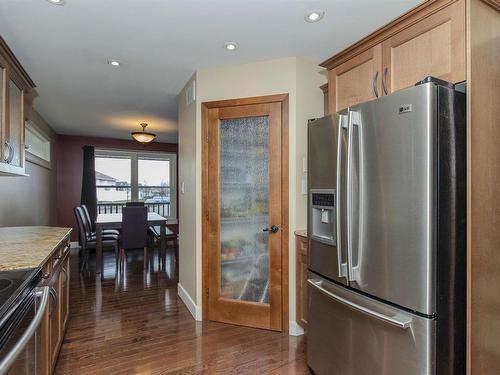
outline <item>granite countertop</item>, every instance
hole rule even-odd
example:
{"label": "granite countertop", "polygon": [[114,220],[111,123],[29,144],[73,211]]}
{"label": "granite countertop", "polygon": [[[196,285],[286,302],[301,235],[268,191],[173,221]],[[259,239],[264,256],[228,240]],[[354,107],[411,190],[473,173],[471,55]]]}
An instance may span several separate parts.
{"label": "granite countertop", "polygon": [[307,239],[307,230],[303,229],[304,230],[297,230],[295,231],[295,235],[303,237],[306,237]]}
{"label": "granite countertop", "polygon": [[56,249],[71,232],[72,228],[40,226],[28,226],[24,227],[0,227],[0,271],[37,267],[42,266]]}

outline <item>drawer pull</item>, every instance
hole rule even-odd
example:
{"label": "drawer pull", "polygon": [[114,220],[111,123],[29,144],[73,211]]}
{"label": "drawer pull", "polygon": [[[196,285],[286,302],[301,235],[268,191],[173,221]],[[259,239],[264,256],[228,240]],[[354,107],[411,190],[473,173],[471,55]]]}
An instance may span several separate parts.
{"label": "drawer pull", "polygon": [[41,277],[44,279],[48,279],[50,277],[50,273],[46,272],[44,272]]}

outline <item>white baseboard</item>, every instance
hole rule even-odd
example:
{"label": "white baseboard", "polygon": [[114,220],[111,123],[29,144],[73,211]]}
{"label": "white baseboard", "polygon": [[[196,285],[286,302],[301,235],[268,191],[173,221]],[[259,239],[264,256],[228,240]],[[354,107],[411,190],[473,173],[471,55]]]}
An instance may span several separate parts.
{"label": "white baseboard", "polygon": [[201,309],[195,304],[193,300],[189,294],[180,283],[177,284],[178,290],[178,295],[183,302],[186,306],[195,320],[199,321],[203,320],[202,319]]}
{"label": "white baseboard", "polygon": [[304,329],[295,321],[289,321],[289,335],[294,336],[300,336],[304,334]]}

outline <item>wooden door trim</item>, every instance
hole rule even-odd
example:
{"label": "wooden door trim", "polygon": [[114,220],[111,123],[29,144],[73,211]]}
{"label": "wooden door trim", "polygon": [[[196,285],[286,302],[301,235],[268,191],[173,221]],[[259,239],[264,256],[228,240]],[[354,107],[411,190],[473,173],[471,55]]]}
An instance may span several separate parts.
{"label": "wooden door trim", "polygon": [[257,104],[267,104],[271,103],[288,101],[288,94],[277,94],[275,95],[261,96],[232,99],[214,101],[206,102],[202,103],[202,111],[204,106],[207,109],[215,108],[230,107],[246,105]]}
{"label": "wooden door trim", "polygon": [[289,237],[289,117],[289,94],[277,94],[273,95],[252,97],[206,102],[202,103],[201,107],[201,120],[202,148],[201,154],[202,162],[202,271],[202,320],[208,320],[208,296],[207,292],[209,284],[209,277],[208,250],[206,244],[208,240],[208,230],[206,221],[208,210],[208,149],[209,109],[259,104],[281,103],[281,109],[281,206],[281,227],[280,229],[282,237],[281,242],[281,270],[282,274],[281,285],[282,296],[281,309],[282,331],[287,333],[289,329]]}

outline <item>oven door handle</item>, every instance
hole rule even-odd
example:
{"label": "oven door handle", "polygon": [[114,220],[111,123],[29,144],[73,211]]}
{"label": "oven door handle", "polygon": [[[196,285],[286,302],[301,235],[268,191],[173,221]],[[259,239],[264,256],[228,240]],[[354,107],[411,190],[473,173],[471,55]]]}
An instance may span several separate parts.
{"label": "oven door handle", "polygon": [[24,349],[37,330],[46,311],[49,299],[50,288],[46,286],[41,288],[37,288],[35,291],[35,296],[40,298],[39,308],[30,324],[21,338],[19,339],[11,350],[3,359],[0,363],[0,375],[3,375],[7,373],[20,354]]}

